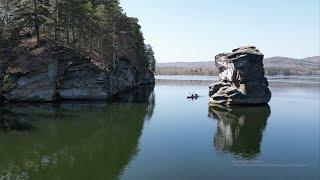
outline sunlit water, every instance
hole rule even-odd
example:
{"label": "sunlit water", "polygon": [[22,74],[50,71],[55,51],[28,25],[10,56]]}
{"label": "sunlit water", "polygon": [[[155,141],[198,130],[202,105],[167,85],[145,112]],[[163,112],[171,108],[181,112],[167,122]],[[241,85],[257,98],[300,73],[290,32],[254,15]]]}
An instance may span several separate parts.
{"label": "sunlit water", "polygon": [[[319,179],[320,168],[319,147],[319,118],[320,84],[319,80],[311,80],[311,84],[304,81],[271,80],[272,99],[268,106],[244,107],[208,107],[208,84],[212,83],[218,77],[208,77],[200,80],[196,77],[170,78],[159,77],[154,90],[148,88],[145,92],[136,93],[132,96],[128,95],[125,100],[115,103],[87,102],[75,103],[69,102],[58,105],[12,104],[1,107],[0,162],[0,179],[148,179],[307,179]],[[196,100],[187,100],[186,96],[194,92],[200,94],[200,98]]]}

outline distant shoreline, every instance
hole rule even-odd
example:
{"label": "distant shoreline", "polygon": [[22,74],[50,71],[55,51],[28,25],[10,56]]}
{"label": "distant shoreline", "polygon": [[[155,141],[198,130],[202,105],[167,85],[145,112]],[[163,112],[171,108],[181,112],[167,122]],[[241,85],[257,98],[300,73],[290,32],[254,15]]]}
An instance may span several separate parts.
{"label": "distant shoreline", "polygon": [[[320,81],[320,75],[309,75],[303,76],[305,75],[274,75],[272,76],[266,76],[266,78],[271,79],[305,79],[303,78],[310,79],[319,79]],[[179,78],[188,78],[192,77],[193,78],[187,80],[197,79],[197,77],[204,78],[219,78],[219,76],[217,75],[163,75],[155,74],[155,78],[162,79],[162,78],[171,77],[170,79],[174,79],[175,77]]]}
{"label": "distant shoreline", "polygon": [[[183,82],[187,84],[197,84],[200,82],[207,84],[209,84],[216,81],[219,81],[220,78],[217,76],[196,75],[195,75],[155,75],[156,83],[170,82],[173,83],[173,82],[178,83],[178,84]],[[297,76],[291,75],[293,76],[286,76],[278,75],[276,76],[266,76],[266,77],[270,83],[294,83],[305,84],[305,83],[309,84],[313,84],[320,87],[320,76]]]}
{"label": "distant shoreline", "polygon": [[[319,78],[320,80],[320,74],[318,75],[266,75],[266,77],[271,77],[276,79],[277,78],[284,79],[289,78],[287,79],[298,78]],[[194,74],[159,74],[155,73],[155,77],[160,76],[181,76],[179,77],[185,76],[198,77],[196,76],[201,77],[218,77],[218,73],[217,75],[212,75],[198,74],[200,75]]]}
{"label": "distant shoreline", "polygon": [[[320,56],[310,57],[301,59],[297,59],[285,57],[277,57],[265,58],[263,62],[264,62],[264,66],[265,72],[267,76],[277,76],[281,75],[286,76],[320,76]],[[218,75],[218,70],[215,65],[214,61],[200,61],[198,62],[183,62],[161,63],[157,63],[156,69],[157,75],[209,75],[213,76],[214,75]]]}

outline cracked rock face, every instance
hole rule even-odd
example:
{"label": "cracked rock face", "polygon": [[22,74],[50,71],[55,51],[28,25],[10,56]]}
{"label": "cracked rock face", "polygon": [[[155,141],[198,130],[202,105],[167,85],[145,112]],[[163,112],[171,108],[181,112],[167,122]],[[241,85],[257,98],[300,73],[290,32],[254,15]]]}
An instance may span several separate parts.
{"label": "cracked rock face", "polygon": [[127,55],[133,58],[129,59],[122,57],[116,59],[115,66],[112,70],[99,65],[105,62],[112,61],[108,59],[101,59],[90,56],[84,56],[80,58],[76,51],[64,46],[59,47],[56,49],[51,48],[48,43],[43,43],[41,47],[31,48],[35,43],[30,40],[26,40],[18,44],[14,57],[6,58],[2,58],[4,55],[0,53],[0,102],[49,102],[67,100],[111,100],[125,95],[129,92],[148,84],[153,85],[155,80],[154,75],[147,67],[142,65],[144,59],[134,61],[134,55]]}
{"label": "cracked rock face", "polygon": [[210,103],[215,104],[224,104],[228,105],[235,104],[264,104],[269,102],[271,98],[271,92],[268,87],[268,81],[264,76],[265,74],[263,64],[263,60],[264,56],[256,47],[252,46],[246,46],[235,49],[230,53],[224,53],[220,54],[215,57],[215,63],[219,70],[220,81],[213,84],[209,86],[209,91]]}

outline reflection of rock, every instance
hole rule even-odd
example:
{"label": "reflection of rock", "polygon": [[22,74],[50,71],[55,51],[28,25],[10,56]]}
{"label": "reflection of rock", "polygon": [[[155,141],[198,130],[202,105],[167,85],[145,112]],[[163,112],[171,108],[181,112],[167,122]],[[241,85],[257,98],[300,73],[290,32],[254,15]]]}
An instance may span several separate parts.
{"label": "reflection of rock", "polygon": [[154,84],[150,85],[146,85],[136,88],[135,89],[122,92],[116,96],[115,97],[113,100],[123,102],[148,102],[152,96],[154,98],[153,90],[154,88]]}
{"label": "reflection of rock", "polygon": [[8,177],[12,179],[19,179],[16,177],[27,177],[25,179],[117,179],[121,174],[124,168],[139,151],[138,144],[144,124],[144,120],[152,116],[154,104],[154,96],[150,95],[150,99],[147,95],[145,101],[137,103],[118,103],[106,104],[97,102],[96,104],[83,102],[80,104],[74,104],[70,102],[55,107],[47,105],[13,104],[9,104],[1,108],[5,113],[1,114],[1,118],[9,113],[15,116],[19,120],[32,124],[34,130],[27,134],[19,136],[12,136],[8,134],[2,134],[0,137],[0,143],[2,147],[0,150],[0,180],[4,177]]}
{"label": "reflection of rock", "polygon": [[215,57],[216,66],[217,66],[219,70],[219,74],[221,81],[210,85],[209,89],[210,103],[215,104],[261,104],[268,103],[271,97],[271,93],[268,87],[268,82],[264,75],[265,75],[262,61],[264,56],[259,50],[252,46],[235,49],[230,53],[224,54],[220,54]]}
{"label": "reflection of rock", "polygon": [[0,132],[6,133],[10,133],[25,132],[32,130],[33,128],[32,124],[20,118],[17,117],[20,115],[11,112],[10,110],[2,109],[0,109]]}
{"label": "reflection of rock", "polygon": [[217,106],[209,107],[209,116],[217,120],[218,122],[217,131],[214,140],[214,145],[216,149],[224,152],[234,154],[243,157],[248,158],[252,158],[260,153],[260,145],[262,140],[263,132],[267,124],[267,120],[271,113],[269,105],[251,107],[243,106],[228,107],[215,105]]}

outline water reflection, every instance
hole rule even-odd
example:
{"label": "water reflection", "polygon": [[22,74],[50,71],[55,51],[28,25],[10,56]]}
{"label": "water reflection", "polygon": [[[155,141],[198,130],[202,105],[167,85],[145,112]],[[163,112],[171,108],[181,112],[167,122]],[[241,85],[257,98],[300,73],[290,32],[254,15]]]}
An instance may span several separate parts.
{"label": "water reflection", "polygon": [[237,156],[250,159],[256,157],[260,152],[260,145],[262,140],[263,132],[267,124],[267,120],[271,113],[270,107],[267,105],[250,107],[246,106],[236,106],[230,107],[220,106],[216,105],[216,106],[209,107],[209,116],[217,120],[218,122],[217,126],[217,130],[214,139],[214,147],[219,151],[236,155]]}
{"label": "water reflection", "polygon": [[4,108],[0,108],[0,134],[15,133],[27,132],[32,130],[33,128],[32,124],[31,124],[28,122],[24,121],[24,119],[22,118],[18,118],[19,114],[12,113],[10,110]]}
{"label": "water reflection", "polygon": [[[12,122],[7,130],[28,131],[30,125],[33,130],[22,135],[15,133],[3,133],[0,137],[0,179],[117,179],[121,174],[126,165],[136,156],[139,150],[138,145],[145,120],[151,117],[155,103],[154,96],[152,90],[145,93],[141,93],[139,97],[133,97],[128,96],[130,103],[123,103],[121,102],[108,104],[100,103],[76,103],[70,102],[61,104],[57,106],[47,105],[40,105],[12,104],[1,107],[1,129],[6,129],[4,123],[3,119]],[[24,122],[28,124],[27,128],[21,128],[14,122]],[[138,98],[139,102],[133,101]]]}

